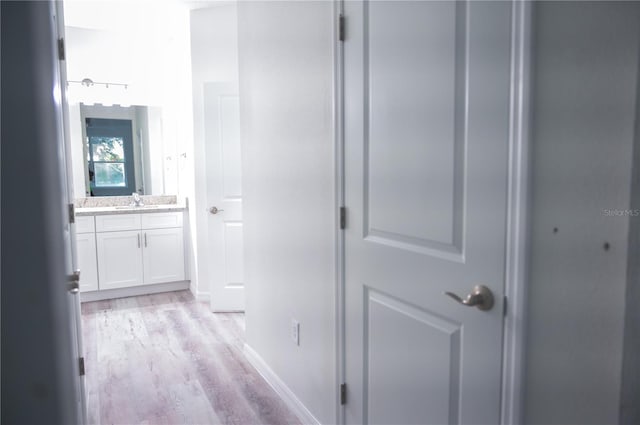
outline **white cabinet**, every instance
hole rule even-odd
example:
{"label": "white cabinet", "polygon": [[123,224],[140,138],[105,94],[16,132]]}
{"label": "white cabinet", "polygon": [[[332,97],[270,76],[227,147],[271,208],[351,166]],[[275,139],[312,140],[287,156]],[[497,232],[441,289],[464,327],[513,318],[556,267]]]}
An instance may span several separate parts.
{"label": "white cabinet", "polygon": [[122,231],[118,232],[105,232],[96,234],[99,269],[99,289],[113,289],[139,285],[143,284],[142,248],[140,231]]}
{"label": "white cabinet", "polygon": [[183,228],[166,228],[164,229],[157,229],[143,230],[144,247],[143,252],[144,282],[150,284],[184,280],[185,275],[184,260]]}
{"label": "white cabinet", "polygon": [[75,226],[77,234],[94,233],[95,229],[95,224],[93,216],[82,216],[78,217],[75,217]]}
{"label": "white cabinet", "polygon": [[[97,291],[126,288],[154,284],[185,281],[185,255],[182,218],[183,212],[159,212],[157,213],[99,215],[95,217],[95,223],[83,222],[82,228],[93,233],[77,234],[79,254],[82,246],[89,245],[93,239],[93,255],[90,248],[82,248],[85,265],[81,266],[96,275],[94,284],[83,283],[83,291]],[[89,264],[89,257],[94,259],[93,270]],[[94,219],[94,217],[80,217],[87,218]],[[81,275],[85,276],[85,269]]]}
{"label": "white cabinet", "polygon": [[80,291],[83,292],[98,290],[98,270],[97,263],[96,242],[94,230],[94,217],[76,217],[76,248],[78,267],[81,271],[80,278]]}
{"label": "white cabinet", "polygon": [[115,215],[102,215],[96,216],[95,228],[97,233],[104,232],[134,230],[139,230],[141,227],[141,219],[140,214],[117,214]]}

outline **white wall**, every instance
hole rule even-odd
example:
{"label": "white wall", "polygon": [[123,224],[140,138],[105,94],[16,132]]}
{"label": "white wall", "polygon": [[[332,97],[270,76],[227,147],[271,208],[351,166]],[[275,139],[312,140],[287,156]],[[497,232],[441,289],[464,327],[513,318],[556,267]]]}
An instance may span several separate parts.
{"label": "white wall", "polygon": [[71,168],[73,183],[73,199],[89,196],[87,189],[87,176],[85,170],[86,156],[83,148],[84,132],[80,108],[78,103],[69,104],[69,122],[71,161],[72,161]]}
{"label": "white wall", "polygon": [[[637,262],[638,258],[628,258],[629,215],[624,214],[630,207],[632,156],[635,120],[637,116],[636,91],[640,45],[640,2],[539,2],[535,4],[534,34],[533,129],[532,133],[533,207],[531,272],[528,301],[529,305],[525,405],[525,422],[533,424],[618,424],[621,402],[623,334],[628,261]],[[621,215],[608,215],[607,210],[618,211]]]}
{"label": "white wall", "polygon": [[[242,2],[238,4],[241,123],[243,172],[246,300],[246,341],[321,423],[335,423],[335,397],[337,389],[335,378],[335,255],[336,214],[334,149],[332,115],[332,39],[333,23],[331,2]],[[290,335],[291,317],[300,321],[300,347],[294,344]]]}
{"label": "white wall", "polygon": [[208,264],[209,265],[207,201],[204,126],[204,107],[203,92],[204,84],[208,82],[238,82],[237,9],[235,2],[221,2],[208,8],[192,10],[190,19],[193,116],[194,158],[194,186],[189,218],[194,230],[191,249],[194,253],[191,266],[192,290],[199,299],[207,299],[210,293]]}
{"label": "white wall", "polygon": [[163,133],[162,108],[158,107],[150,106],[142,109],[138,117],[142,134],[142,149],[145,190],[145,194],[163,194],[167,192],[164,190],[163,149]]}
{"label": "white wall", "polygon": [[64,0],[68,79],[73,82],[89,78],[97,82],[110,82],[128,84],[128,89],[113,85],[108,89],[98,85],[89,88],[73,83],[69,86],[70,96],[77,101],[103,103],[150,105],[163,105],[165,95],[174,85],[167,85],[173,73],[180,68],[180,31],[188,31],[181,21],[188,19],[188,10],[178,2],[165,1],[154,4],[146,0],[113,1],[109,0]]}

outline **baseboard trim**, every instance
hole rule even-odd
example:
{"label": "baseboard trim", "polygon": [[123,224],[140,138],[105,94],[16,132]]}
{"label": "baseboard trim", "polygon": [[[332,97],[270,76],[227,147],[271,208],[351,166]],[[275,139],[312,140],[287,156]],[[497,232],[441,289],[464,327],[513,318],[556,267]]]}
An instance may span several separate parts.
{"label": "baseboard trim", "polygon": [[179,282],[163,283],[159,284],[135,286],[134,287],[111,289],[80,293],[80,298],[81,302],[87,302],[98,301],[108,299],[120,298],[144,295],[151,294],[189,289],[190,281],[181,281]]}
{"label": "baseboard trim", "polygon": [[289,408],[296,414],[303,424],[316,425],[321,424],[306,407],[280,378],[268,365],[257,352],[245,343],[244,348],[244,354],[249,362],[282,399]]}

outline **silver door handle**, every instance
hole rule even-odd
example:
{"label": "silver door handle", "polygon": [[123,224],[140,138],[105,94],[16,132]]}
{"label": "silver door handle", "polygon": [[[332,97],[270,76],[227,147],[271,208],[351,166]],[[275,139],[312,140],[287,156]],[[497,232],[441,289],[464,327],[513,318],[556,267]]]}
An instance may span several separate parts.
{"label": "silver door handle", "polygon": [[140,242],[140,235],[138,232],[137,237],[137,247],[139,248],[141,247]]}
{"label": "silver door handle", "polygon": [[223,209],[218,209],[216,206],[212,206],[209,210],[210,213],[215,215],[216,214],[219,212],[221,212],[225,210]]}
{"label": "silver door handle", "polygon": [[477,307],[478,309],[486,311],[491,310],[494,304],[494,298],[490,289],[483,285],[476,285],[473,289],[472,293],[468,294],[464,300],[457,295],[450,292],[446,292],[444,293],[459,303],[471,307]]}
{"label": "silver door handle", "polygon": [[78,269],[68,276],[68,291],[72,294],[76,294],[79,292],[80,284],[80,270]]}
{"label": "silver door handle", "polygon": [[147,235],[145,231],[144,238],[144,246],[147,247]]}

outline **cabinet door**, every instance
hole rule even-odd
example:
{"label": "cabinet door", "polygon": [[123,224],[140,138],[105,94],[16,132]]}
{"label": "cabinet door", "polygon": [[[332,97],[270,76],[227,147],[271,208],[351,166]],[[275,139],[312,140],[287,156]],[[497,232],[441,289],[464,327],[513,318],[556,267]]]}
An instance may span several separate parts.
{"label": "cabinet door", "polygon": [[150,284],[179,281],[184,280],[185,272],[183,235],[183,228],[169,228],[165,229],[146,230],[142,231],[144,243],[143,258],[145,283]]}
{"label": "cabinet door", "polygon": [[78,267],[81,271],[80,280],[80,291],[83,292],[98,290],[98,273],[95,233],[80,233],[76,235],[76,244]]}
{"label": "cabinet door", "polygon": [[143,284],[142,253],[142,240],[140,231],[124,231],[122,232],[109,232],[96,234],[99,269],[99,287],[101,290],[133,286]]}

